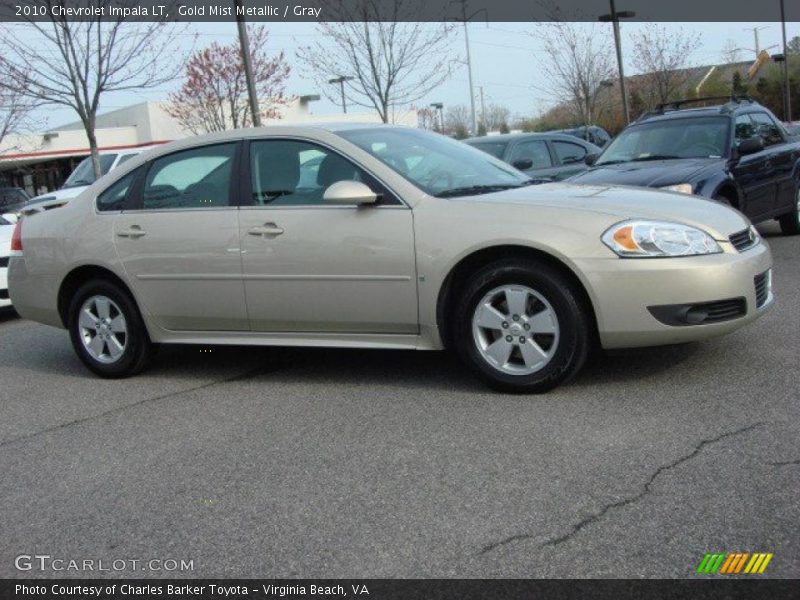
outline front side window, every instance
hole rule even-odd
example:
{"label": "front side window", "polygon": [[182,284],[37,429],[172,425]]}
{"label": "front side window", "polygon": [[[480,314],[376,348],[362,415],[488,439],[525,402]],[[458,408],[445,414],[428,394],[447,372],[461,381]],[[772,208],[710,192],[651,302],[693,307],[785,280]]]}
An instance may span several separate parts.
{"label": "front side window", "polygon": [[557,156],[562,164],[567,164],[578,163],[583,161],[587,153],[586,149],[583,146],[569,142],[559,141],[553,141],[553,146]]}
{"label": "front side window", "polygon": [[552,162],[546,142],[542,140],[532,140],[519,143],[513,148],[510,160],[512,164],[522,161],[531,161],[532,166],[527,168],[537,169],[551,167]]}
{"label": "front side window", "polygon": [[162,209],[223,207],[229,205],[231,177],[236,144],[228,143],[201,147],[174,153],[154,160],[148,171],[142,195],[141,208],[145,210]]}
{"label": "front side window", "polygon": [[125,202],[134,180],[138,171],[134,171],[118,180],[97,196],[97,209],[104,212],[109,211],[117,211],[125,209]]}
{"label": "front side window", "polygon": [[276,139],[255,141],[250,144],[251,204],[259,206],[287,206],[300,205],[304,206],[323,205],[323,194],[329,186],[340,181],[358,181],[364,183],[378,194],[384,197],[384,204],[387,196],[379,183],[362,169],[340,155],[324,147],[305,141]]}
{"label": "front side window", "polygon": [[336,132],[339,136],[354,144],[368,153],[426,193],[443,197],[463,196],[528,185],[531,180],[507,164],[479,150],[461,142],[427,131],[394,127],[370,127]]}
{"label": "front side window", "polygon": [[783,143],[784,139],[778,124],[767,114],[762,112],[749,113],[754,124],[756,134],[761,136],[764,141],[764,145],[767,146]]}
{"label": "front side window", "polygon": [[750,114],[743,114],[737,116],[735,120],[735,141],[737,144],[740,142],[755,136],[755,127],[753,122],[750,118]]}

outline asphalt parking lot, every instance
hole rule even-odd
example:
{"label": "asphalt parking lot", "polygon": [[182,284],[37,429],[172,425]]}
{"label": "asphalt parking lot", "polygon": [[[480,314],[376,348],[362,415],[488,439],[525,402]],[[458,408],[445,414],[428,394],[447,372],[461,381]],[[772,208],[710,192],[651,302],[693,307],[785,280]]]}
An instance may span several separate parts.
{"label": "asphalt parking lot", "polygon": [[88,375],[73,354],[65,332],[12,317],[0,323],[0,577],[93,575],[85,572],[17,571],[15,557],[37,554],[67,559],[192,559],[193,572],[111,571],[109,576],[290,577],[691,577],[705,552],[774,552],[766,576],[800,578],[800,238],[783,238],[772,224],[763,228],[774,251],[777,307],[764,319],[728,337],[691,345],[599,355],[574,382],[544,396],[507,396],[489,392],[445,353],[229,348],[164,348],[148,372],[132,380],[104,381]]}

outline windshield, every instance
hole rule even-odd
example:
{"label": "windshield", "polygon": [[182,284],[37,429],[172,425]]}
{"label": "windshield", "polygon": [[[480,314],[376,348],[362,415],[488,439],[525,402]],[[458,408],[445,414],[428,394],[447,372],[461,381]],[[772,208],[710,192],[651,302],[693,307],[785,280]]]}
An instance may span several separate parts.
{"label": "windshield", "polygon": [[[78,165],[65,182],[61,189],[72,187],[91,185],[95,180],[94,171],[91,157],[87,157]],[[109,170],[118,154],[104,154],[99,156],[101,170],[101,174],[105,175]]]}
{"label": "windshield", "polygon": [[461,142],[433,133],[421,130],[381,127],[337,132],[341,136],[369,153],[428,194],[444,197],[483,193],[527,185],[532,182],[529,178],[509,165]]}
{"label": "windshield", "polygon": [[682,119],[673,119],[632,125],[617,136],[610,144],[595,164],[598,165],[637,161],[684,158],[721,158],[727,155],[729,127],[729,119],[722,117],[695,117]]}

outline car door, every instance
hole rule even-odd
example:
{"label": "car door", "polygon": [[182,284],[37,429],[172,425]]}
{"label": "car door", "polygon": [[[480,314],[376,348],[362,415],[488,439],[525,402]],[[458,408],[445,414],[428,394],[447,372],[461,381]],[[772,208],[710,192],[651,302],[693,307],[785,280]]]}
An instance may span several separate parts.
{"label": "car door", "polygon": [[556,178],[559,170],[554,164],[553,158],[550,153],[547,143],[544,139],[534,139],[530,140],[523,140],[516,143],[508,150],[508,155],[507,162],[534,178],[546,179],[551,180]]}
{"label": "car door", "polygon": [[585,146],[577,143],[559,140],[551,140],[550,143],[559,165],[555,179],[561,180],[583,171],[587,168],[584,160],[588,152]]}
{"label": "car door", "polygon": [[796,189],[795,172],[794,168],[798,153],[792,145],[788,144],[784,132],[774,118],[765,111],[749,113],[758,133],[764,141],[765,149],[769,170],[773,175],[775,183],[773,199],[770,208],[774,213],[781,213],[794,207],[796,201],[795,197]]}
{"label": "car door", "polygon": [[[767,149],[740,157],[733,163],[731,170],[737,183],[742,191],[744,196],[741,208],[746,215],[751,218],[756,218],[771,211],[773,204],[776,187],[775,176]],[[758,135],[756,126],[749,113],[737,115],[735,122],[734,142],[737,144],[747,139]]]}
{"label": "car door", "polygon": [[242,281],[237,210],[238,180],[236,173],[240,143],[233,142],[209,145],[183,150],[154,159],[144,167],[125,209],[114,218],[114,237],[117,253],[139,300],[160,326],[172,330],[202,330],[235,331],[249,329]]}
{"label": "car door", "polygon": [[[259,331],[327,333],[331,332],[412,334],[418,331],[416,275],[412,211],[373,177],[334,150],[313,142],[299,139],[273,138],[250,141],[246,152],[249,175],[246,179],[250,194],[239,212],[244,284],[251,329]],[[333,183],[345,180],[361,180],[382,197],[378,204],[366,206],[331,205],[323,202],[323,192]]]}

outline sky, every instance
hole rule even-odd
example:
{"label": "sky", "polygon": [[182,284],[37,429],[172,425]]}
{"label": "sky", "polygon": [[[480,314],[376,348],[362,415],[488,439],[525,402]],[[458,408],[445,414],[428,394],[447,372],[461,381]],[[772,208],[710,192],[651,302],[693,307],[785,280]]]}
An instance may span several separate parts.
{"label": "sky", "polygon": [[[469,32],[476,99],[479,93],[478,86],[483,86],[485,104],[495,103],[507,106],[513,115],[536,117],[556,102],[547,91],[547,85],[538,63],[544,56],[541,42],[533,34],[535,25],[524,23],[470,23]],[[781,24],[773,23],[663,23],[666,28],[701,33],[701,46],[689,59],[689,67],[721,62],[724,49],[729,39],[741,49],[740,60],[754,59],[754,42],[753,27],[759,27],[760,48],[781,44]],[[314,23],[268,23],[270,34],[269,50],[274,53],[283,50],[294,69],[287,84],[287,93],[291,95],[320,94],[313,82],[303,77],[296,58],[297,47],[310,43],[316,35]],[[458,104],[469,105],[468,75],[465,63],[460,63],[447,82],[418,102],[416,106],[426,106],[433,102],[443,102],[445,107]],[[176,37],[181,49],[200,48],[214,41],[229,43],[237,40],[236,23],[195,23],[190,26],[197,37],[187,34]],[[100,113],[148,100],[163,100],[182,83],[179,79],[172,83],[156,89],[106,94],[101,103]],[[41,110],[39,117],[46,120],[46,128],[51,129],[78,119],[69,109],[49,107]],[[622,23],[622,42],[626,76],[635,73],[627,48],[631,49],[630,35],[646,25],[639,23]],[[326,99],[321,93],[322,99],[311,104],[313,114],[334,116],[340,113],[342,107]],[[465,54],[464,31],[460,26],[450,39],[454,54],[463,58]],[[611,24],[593,24],[598,35],[606,35],[612,40]],[[787,39],[800,34],[800,23],[787,23]],[[351,112],[369,110],[350,107]],[[771,52],[781,52],[776,46]]]}

